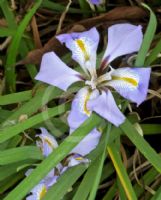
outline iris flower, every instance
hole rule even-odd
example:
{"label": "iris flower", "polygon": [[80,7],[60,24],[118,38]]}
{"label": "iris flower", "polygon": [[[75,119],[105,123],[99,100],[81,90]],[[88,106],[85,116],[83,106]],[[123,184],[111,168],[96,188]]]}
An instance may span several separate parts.
{"label": "iris flower", "polygon": [[[58,144],[54,136],[49,133],[47,129],[42,127],[43,128],[40,128],[41,132],[42,133],[37,135],[37,138],[38,136],[40,140],[37,140],[36,143],[37,145],[41,150],[44,156],[47,157],[54,149],[58,147]],[[58,175],[59,174],[61,174],[64,166],[67,170],[67,168],[72,167],[81,163],[89,163],[89,160],[85,158],[80,154],[82,152],[77,151],[77,152],[69,154],[65,160],[65,164],[62,165],[60,162],[56,167]],[[52,177],[52,174],[54,174],[54,168],[49,175],[48,176],[48,177]]]}
{"label": "iris flower", "polygon": [[[89,163],[89,160],[86,158],[79,154],[70,154],[65,160],[64,164],[59,163],[55,168],[51,170],[45,178],[41,180],[39,184],[34,187],[31,191],[31,195],[30,195],[25,199],[28,200],[42,200],[46,193],[48,189],[56,183],[58,178],[69,168],[80,164],[82,163],[87,164]],[[56,148],[58,147],[58,144],[56,140],[53,135],[52,135],[44,128],[40,128],[41,132],[41,134],[39,134],[36,136],[40,138],[38,139],[41,139],[36,141],[37,146],[41,149],[43,155],[46,157]],[[34,169],[30,169],[24,174],[27,176],[29,176],[33,170]]]}
{"label": "iris flower", "polygon": [[89,0],[90,3],[96,5],[98,5],[102,3],[104,1],[102,0]]}
{"label": "iris flower", "polygon": [[102,3],[102,0],[89,0],[90,3],[96,5],[98,5]]}
{"label": "iris flower", "polygon": [[[31,195],[30,195],[25,199],[28,200],[42,200],[45,195],[47,191],[51,186],[55,184],[58,178],[57,174],[56,176],[55,173],[55,169],[54,169],[50,171],[46,177],[42,180],[41,180],[39,184],[34,187],[31,191]],[[30,169],[24,174],[27,176],[29,176],[33,170],[34,169]]]}
{"label": "iris flower", "polygon": [[27,197],[26,200],[42,200],[42,199],[45,195],[47,191],[47,188],[45,184],[41,183],[36,186],[34,188],[31,192],[32,194]]}
{"label": "iris flower", "polygon": [[[36,140],[36,144],[40,149],[41,150],[43,155],[46,157],[51,153],[52,153],[54,149],[58,147],[58,144],[54,136],[50,134],[46,128],[40,127],[41,133],[36,135],[39,139],[40,140]],[[89,161],[89,160],[85,158],[79,153],[82,153],[78,151],[74,153],[71,153],[65,160],[65,166],[68,167],[72,167],[81,163],[88,163]],[[61,173],[62,169],[64,166],[60,163],[56,167],[58,171],[58,173]],[[52,171],[52,175],[54,173],[53,169]],[[50,177],[51,177],[50,173],[49,176]]]}
{"label": "iris flower", "polygon": [[[118,126],[124,122],[125,117],[119,109],[110,90],[116,90],[120,95],[126,99],[136,103],[138,107],[146,98],[149,82],[151,69],[147,67],[146,68],[142,67],[137,68],[133,67],[125,67],[116,69],[111,66],[111,62],[117,57],[133,53],[138,51],[141,45],[143,36],[141,25],[137,26],[129,24],[118,24],[111,26],[108,30],[108,44],[100,64],[98,68],[96,68],[96,53],[99,41],[99,35],[96,28],[91,28],[90,30],[80,33],[75,32],[73,33],[58,35],[56,38],[72,52],[72,57],[80,66],[82,70],[82,73],[70,68],[53,52],[49,52],[43,55],[40,70],[35,78],[41,81],[57,87],[65,91],[67,90],[69,86],[78,81],[84,81],[84,87],[78,91],[73,101],[70,113],[68,117],[68,121],[71,133],[85,121],[90,116],[93,111],[116,126]],[[101,134],[96,128],[91,132],[74,148],[72,152],[78,152],[82,155],[85,155],[95,148],[99,141]]]}
{"label": "iris flower", "polygon": [[36,143],[38,147],[39,147],[42,152],[43,156],[47,157],[50,153],[52,153],[53,150],[58,147],[58,144],[55,138],[50,134],[48,132],[45,128],[41,127],[43,128],[40,128],[41,132],[42,133],[35,136],[37,137],[41,140],[37,140]]}

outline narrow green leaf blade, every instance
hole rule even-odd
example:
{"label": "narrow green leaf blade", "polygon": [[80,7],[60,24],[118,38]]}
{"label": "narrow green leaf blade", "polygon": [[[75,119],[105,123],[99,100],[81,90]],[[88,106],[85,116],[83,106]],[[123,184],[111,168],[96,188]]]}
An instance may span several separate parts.
{"label": "narrow green leaf blade", "polygon": [[25,16],[21,23],[20,24],[17,29],[17,31],[14,36],[8,51],[5,69],[6,82],[6,86],[7,86],[9,91],[11,92],[15,91],[16,82],[15,69],[16,58],[18,51],[19,46],[24,32],[26,28],[32,17],[41,4],[42,2],[42,0],[37,0],[35,4],[34,5]]}
{"label": "narrow green leaf blade", "polygon": [[69,109],[69,104],[62,104],[62,105],[52,108],[47,109],[46,111],[42,112],[41,113],[29,118],[22,122],[17,123],[17,124],[10,127],[7,127],[0,131],[0,143],[4,142],[9,139],[18,134],[29,128],[34,126],[48,119],[57,115],[59,115],[63,113]]}
{"label": "narrow green leaf blade", "polygon": [[109,123],[107,128],[106,135],[105,139],[104,148],[100,157],[99,156],[99,160],[98,158],[95,163],[96,165],[96,167],[93,172],[95,173],[95,178],[93,182],[92,188],[90,192],[89,198],[87,199],[91,200],[95,200],[96,195],[99,184],[100,181],[103,168],[104,161],[106,156],[106,149],[108,141],[109,141],[111,128],[111,124]]}
{"label": "narrow green leaf blade", "polygon": [[117,149],[117,147],[115,147],[115,144],[112,144],[107,147],[108,152],[113,163],[119,178],[122,185],[129,200],[137,200],[137,198],[135,193],[131,184],[131,182],[129,178],[125,168],[123,164],[119,153]]}
{"label": "narrow green leaf blade", "polygon": [[159,41],[152,51],[148,57],[145,62],[145,66],[149,66],[151,64],[156,60],[158,55],[161,51],[161,40],[159,40]]}
{"label": "narrow green leaf blade", "polygon": [[138,149],[147,159],[155,168],[157,171],[161,173],[161,158],[150,145],[146,141],[136,130],[128,120],[126,118],[126,120],[120,127],[122,130],[133,143],[134,144],[135,144]]}
{"label": "narrow green leaf blade", "polygon": [[143,6],[150,11],[150,17],[149,24],[148,24],[146,32],[145,32],[143,41],[140,49],[136,58],[135,65],[135,66],[140,67],[140,66],[144,66],[145,61],[146,57],[147,54],[149,49],[155,33],[157,25],[157,20],[155,15],[151,9],[147,5],[142,3]]}
{"label": "narrow green leaf blade", "polygon": [[1,151],[0,154],[0,165],[4,165],[17,162],[20,161],[21,161],[29,159],[41,160],[43,157],[41,152],[37,147],[33,146],[24,146],[26,147],[21,147],[13,148]]}

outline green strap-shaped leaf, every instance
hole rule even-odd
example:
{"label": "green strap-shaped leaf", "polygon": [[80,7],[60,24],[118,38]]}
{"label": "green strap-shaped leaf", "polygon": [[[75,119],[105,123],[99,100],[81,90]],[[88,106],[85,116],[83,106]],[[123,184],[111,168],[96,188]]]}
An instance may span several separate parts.
{"label": "green strap-shaped leaf", "polygon": [[115,182],[110,188],[107,192],[105,196],[104,195],[103,200],[113,200],[115,196],[115,194],[117,191],[117,183],[115,180]]}
{"label": "green strap-shaped leaf", "polygon": [[128,200],[137,200],[136,194],[135,193],[131,184],[131,182],[128,176],[125,168],[122,161],[119,153],[117,149],[117,147],[115,147],[115,144],[112,144],[107,147],[107,149],[114,166],[121,183],[124,189],[127,196]]}
{"label": "green strap-shaped leaf", "polygon": [[[51,100],[57,98],[62,94],[62,90],[59,89],[55,87],[51,86],[46,87],[42,86],[36,90],[36,94],[27,102],[23,105],[8,118],[8,120],[18,120],[21,115],[23,114],[27,114],[29,116],[36,112],[37,112],[37,110],[45,105]],[[34,94],[34,91],[33,92]]]}
{"label": "green strap-shaped leaf", "polygon": [[156,152],[137,131],[127,119],[126,120],[120,127],[122,130],[132,142],[145,157],[154,167],[160,174],[161,172],[161,158]]}
{"label": "green strap-shaped leaf", "polygon": [[157,190],[155,194],[151,199],[152,200],[160,200],[161,198],[161,185],[158,190]]}
{"label": "green strap-shaped leaf", "polygon": [[[65,6],[61,4],[53,2],[54,1],[48,0],[46,0],[42,2],[41,7],[46,8],[47,8],[54,11],[63,12],[65,10]],[[70,7],[68,12],[71,13],[81,13],[81,15],[83,11],[83,13],[86,12],[90,13],[89,9],[87,12],[87,10],[83,10],[76,8],[72,8]]]}
{"label": "green strap-shaped leaf", "polygon": [[99,159],[97,159],[95,163],[96,165],[96,167],[94,171],[93,171],[95,174],[95,180],[94,178],[93,183],[90,193],[88,200],[95,200],[95,198],[99,184],[101,177],[103,166],[106,155],[106,149],[108,141],[109,141],[111,129],[111,125],[109,122],[108,126],[105,139],[104,148]]}
{"label": "green strap-shaped leaf", "polygon": [[57,115],[59,115],[67,111],[69,108],[70,107],[69,104],[62,104],[62,105],[52,108],[47,109],[46,111],[42,112],[41,113],[29,118],[22,122],[17,123],[17,124],[10,127],[5,128],[1,131],[0,132],[0,143],[4,142],[9,139],[18,134],[29,128],[34,126],[48,119]]}
{"label": "green strap-shaped leaf", "polygon": [[161,124],[140,124],[141,128],[142,129],[144,134],[146,135],[161,134]]}
{"label": "green strap-shaped leaf", "polygon": [[0,105],[5,105],[17,103],[21,102],[26,101],[32,98],[32,92],[30,89],[29,91],[25,91],[11,94],[6,94],[8,95],[1,96],[0,101]]}
{"label": "green strap-shaped leaf", "polygon": [[9,8],[9,4],[8,1],[4,0],[0,0],[0,6],[2,10],[8,25],[10,29],[15,30],[17,26],[14,15],[10,7]]}
{"label": "green strap-shaped leaf", "polygon": [[145,62],[145,66],[147,66],[151,64],[156,60],[158,55],[161,51],[161,38],[155,47],[154,47],[152,51],[148,57]]}
{"label": "green strap-shaped leaf", "polygon": [[157,22],[156,17],[152,10],[147,5],[142,3],[142,7],[143,6],[150,11],[150,18],[149,23],[147,27],[141,47],[136,58],[135,65],[135,66],[140,67],[140,66],[144,66],[145,61],[146,57],[147,54],[149,49],[155,33],[157,25]]}
{"label": "green strap-shaped leaf", "polygon": [[34,160],[27,160],[21,161],[14,163],[6,165],[1,166],[0,169],[0,183],[3,179],[4,180],[10,176],[17,173],[17,169],[25,165],[26,166],[31,165],[35,162],[35,158]]}
{"label": "green strap-shaped leaf", "polygon": [[41,152],[37,147],[33,146],[24,146],[26,147],[21,147],[13,148],[1,151],[0,152],[0,165],[4,165],[17,162],[20,161],[21,161],[29,159],[41,160],[43,157]]}
{"label": "green strap-shaped leaf", "polygon": [[8,54],[5,67],[5,72],[6,84],[10,92],[14,92],[15,91],[16,81],[15,68],[16,58],[18,50],[20,43],[21,40],[24,32],[33,15],[34,15],[37,9],[38,9],[42,2],[42,0],[37,0],[35,4],[34,5],[25,16],[23,20],[21,22],[17,29],[17,31],[14,36],[8,51]]}

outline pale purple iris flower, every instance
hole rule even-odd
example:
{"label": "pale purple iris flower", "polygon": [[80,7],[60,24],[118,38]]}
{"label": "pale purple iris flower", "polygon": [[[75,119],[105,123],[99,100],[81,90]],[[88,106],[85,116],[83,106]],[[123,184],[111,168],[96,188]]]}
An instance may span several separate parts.
{"label": "pale purple iris flower", "polygon": [[47,188],[45,184],[41,183],[39,184],[32,189],[31,194],[32,195],[30,195],[25,199],[28,200],[42,200],[45,195],[47,191]]}
{"label": "pale purple iris flower", "polygon": [[48,133],[47,129],[46,129],[42,127],[39,129],[41,130],[41,134],[36,135],[37,138],[38,136],[39,140],[36,140],[36,144],[40,149],[41,150],[44,157],[46,157],[51,153],[52,153],[54,149],[58,147],[58,144],[56,140],[52,135]]}
{"label": "pale purple iris flower", "polygon": [[102,3],[102,0],[89,0],[90,3],[96,5],[98,5]]}
{"label": "pale purple iris flower", "polygon": [[[51,170],[47,176],[42,180],[41,180],[39,184],[34,187],[31,191],[31,194],[28,196],[27,196],[26,200],[42,200],[49,188],[56,183],[59,176],[55,175],[55,169]],[[27,176],[29,176],[31,173],[33,169],[29,169],[25,174]]]}
{"label": "pale purple iris flower", "polygon": [[[46,128],[40,127],[41,133],[36,135],[39,139],[40,140],[36,140],[36,144],[40,149],[41,150],[43,155],[46,157],[51,153],[55,150],[54,149],[58,147],[58,144],[54,136],[50,134]],[[88,163],[89,161],[89,160],[85,158],[81,155],[81,151],[78,150],[78,151],[74,153],[72,151],[71,153],[66,159],[65,164],[66,162],[65,167],[70,168],[68,167],[72,167],[81,163]],[[57,173],[61,174],[64,166],[60,163],[56,166]],[[52,177],[53,172],[54,174],[54,169],[49,173],[48,177]]]}
{"label": "pale purple iris flower", "polygon": [[[115,101],[111,92],[111,89],[116,90],[120,95],[129,100],[136,103],[139,105],[146,99],[150,76],[151,68],[137,68],[133,67],[131,68],[127,67],[116,69],[112,68],[110,64],[117,57],[133,53],[138,51],[141,45],[143,36],[141,25],[137,26],[129,24],[119,24],[111,26],[108,30],[108,44],[98,70],[96,70],[96,53],[99,41],[99,35],[96,28],[92,28],[88,31],[80,33],[61,34],[56,37],[62,44],[65,43],[66,47],[71,50],[73,59],[82,67],[82,74],[70,68],[53,52],[45,53],[42,59],[40,71],[35,78],[46,83],[56,86],[65,91],[67,90],[69,86],[78,81],[84,81],[85,85],[83,88],[78,91],[72,103],[72,107],[68,117],[68,121],[71,133],[83,123],[91,114],[94,111],[108,121],[117,126],[123,123],[125,119],[125,117],[119,109]],[[94,129],[71,151],[83,155],[87,154],[96,147],[101,136],[100,132],[96,129]]]}
{"label": "pale purple iris flower", "polygon": [[[26,197],[26,200],[42,200],[49,188],[55,184],[60,176],[69,168],[80,164],[83,163],[83,164],[87,164],[90,162],[89,159],[83,157],[82,155],[78,154],[71,154],[66,158],[64,163],[59,163],[55,168],[51,170],[45,178],[40,181],[38,185],[37,185],[31,190],[30,195]],[[58,147],[58,144],[54,136],[49,133],[48,130],[42,127],[41,129],[40,127],[41,133],[35,136],[39,138],[39,140],[36,140],[36,143],[42,152],[42,154],[46,157],[51,153],[55,150],[54,149]],[[28,169],[25,175],[28,176],[32,173],[33,169]]]}

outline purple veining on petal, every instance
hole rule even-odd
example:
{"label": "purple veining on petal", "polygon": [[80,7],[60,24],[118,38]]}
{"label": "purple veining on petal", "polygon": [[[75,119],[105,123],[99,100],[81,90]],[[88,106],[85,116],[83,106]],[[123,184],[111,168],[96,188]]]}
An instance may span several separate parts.
{"label": "purple veining on petal", "polygon": [[127,99],[132,101],[133,102],[137,103],[137,105],[140,105],[146,98],[148,90],[149,82],[150,78],[151,68],[132,68],[124,67],[126,68],[121,68],[113,71],[115,72],[111,75],[118,76],[127,77],[131,75],[131,77],[133,76],[137,76],[138,78],[138,86],[134,87],[132,90],[126,81],[116,80],[112,80],[108,82],[108,85],[112,87],[122,96]]}

